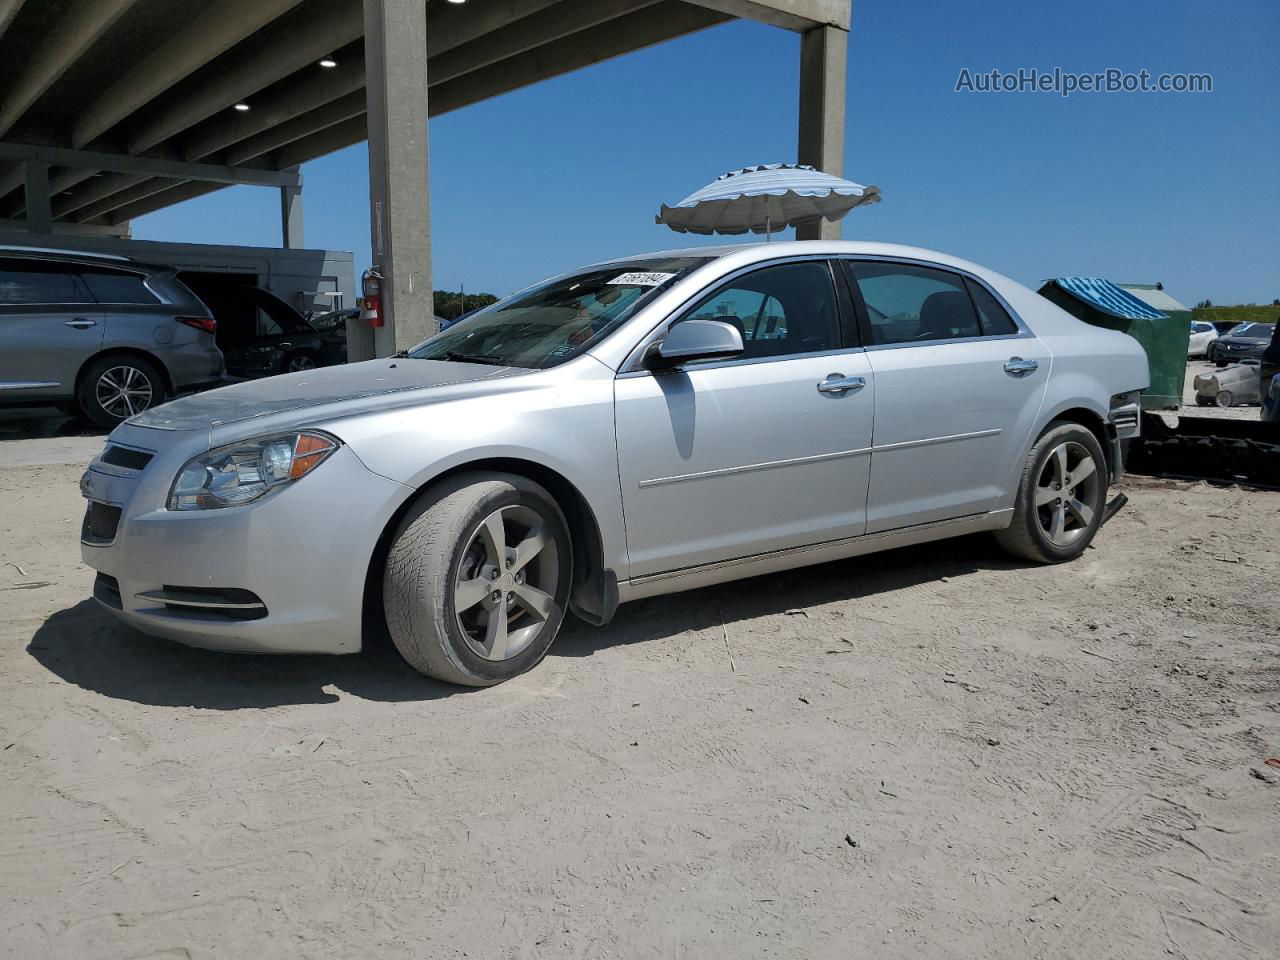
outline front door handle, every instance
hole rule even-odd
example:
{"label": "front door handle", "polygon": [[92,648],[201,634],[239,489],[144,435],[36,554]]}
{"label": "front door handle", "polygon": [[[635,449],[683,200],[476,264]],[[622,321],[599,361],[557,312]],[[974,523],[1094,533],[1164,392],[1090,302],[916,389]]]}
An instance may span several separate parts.
{"label": "front door handle", "polygon": [[819,392],[842,395],[848,392],[862,389],[865,385],[865,378],[858,376],[847,377],[839,373],[829,374],[827,378],[816,385]]}
{"label": "front door handle", "polygon": [[1014,377],[1022,377],[1030,374],[1039,368],[1037,360],[1029,360],[1014,356],[1004,363],[1004,371]]}
{"label": "front door handle", "polygon": [[87,329],[96,326],[96,321],[82,318],[76,318],[76,319],[64,322],[67,326],[79,329]]}

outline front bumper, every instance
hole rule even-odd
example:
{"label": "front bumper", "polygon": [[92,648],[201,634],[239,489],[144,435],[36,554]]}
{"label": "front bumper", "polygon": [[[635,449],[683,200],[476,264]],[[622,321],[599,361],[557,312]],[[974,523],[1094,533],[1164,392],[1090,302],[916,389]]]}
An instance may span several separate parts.
{"label": "front bumper", "polygon": [[[81,543],[83,561],[100,573],[94,599],[120,619],[142,632],[209,649],[264,653],[351,653],[360,650],[363,595],[368,563],[383,528],[410,491],[402,485],[370,472],[345,445],[309,476],[259,502],[241,507],[174,513],[164,508],[169,486],[187,454],[167,456],[161,451],[140,471],[124,470],[95,460],[82,480],[82,491],[88,500],[121,509],[113,538],[107,543],[87,532]],[[234,611],[168,605],[160,598],[191,590],[253,594],[266,610],[244,619]],[[160,432],[124,427],[111,437],[141,449]]]}

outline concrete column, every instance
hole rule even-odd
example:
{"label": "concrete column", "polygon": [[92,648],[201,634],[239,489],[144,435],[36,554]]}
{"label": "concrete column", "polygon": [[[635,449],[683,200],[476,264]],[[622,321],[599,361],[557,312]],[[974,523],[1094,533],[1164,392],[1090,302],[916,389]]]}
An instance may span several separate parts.
{"label": "concrete column", "polygon": [[52,232],[52,211],[49,180],[49,164],[38,160],[26,160],[23,164],[23,172],[25,188],[26,218],[27,229],[34,232],[48,233]]}
{"label": "concrete column", "polygon": [[[381,287],[385,326],[373,330],[373,355],[386,356],[417,343],[435,332],[432,292],[428,163],[428,91],[426,41],[426,19],[422,0],[364,0],[368,149],[370,177],[372,261],[383,277]],[[352,360],[360,358],[349,345]]]}
{"label": "concrete column", "polygon": [[[801,35],[799,101],[798,162],[837,176],[844,176],[844,154],[848,32],[838,27],[821,25]],[[796,235],[799,240],[823,239],[832,240],[841,238],[841,222],[832,223],[823,219],[818,223],[798,226]]]}
{"label": "concrete column", "polygon": [[304,247],[302,187],[298,186],[284,186],[280,188],[281,208],[282,243],[284,248],[296,249]]}

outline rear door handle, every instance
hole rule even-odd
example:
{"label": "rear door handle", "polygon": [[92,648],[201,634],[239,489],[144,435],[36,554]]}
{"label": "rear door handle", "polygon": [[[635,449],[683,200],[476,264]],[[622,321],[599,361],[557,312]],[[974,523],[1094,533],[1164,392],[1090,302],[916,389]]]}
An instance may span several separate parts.
{"label": "rear door handle", "polygon": [[76,319],[64,322],[67,326],[79,329],[87,329],[96,326],[96,321],[82,318],[76,318]]}
{"label": "rear door handle", "polygon": [[1020,377],[1028,375],[1038,369],[1038,362],[1034,360],[1028,360],[1016,356],[1009,359],[1004,365],[1005,372],[1016,377]]}
{"label": "rear door handle", "polygon": [[817,391],[824,393],[841,394],[862,389],[865,385],[865,378],[858,376],[847,377],[839,373],[829,374],[827,378],[817,384]]}

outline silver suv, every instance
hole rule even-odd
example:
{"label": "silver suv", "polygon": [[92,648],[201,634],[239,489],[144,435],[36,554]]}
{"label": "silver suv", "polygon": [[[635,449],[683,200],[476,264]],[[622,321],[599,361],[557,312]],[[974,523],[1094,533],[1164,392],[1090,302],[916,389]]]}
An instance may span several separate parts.
{"label": "silver suv", "polygon": [[121,257],[0,248],[0,406],[56,406],[70,414],[81,414],[108,428],[181,392],[224,379],[224,358],[214,341],[215,321],[207,307],[178,279],[171,267],[147,265]]}

